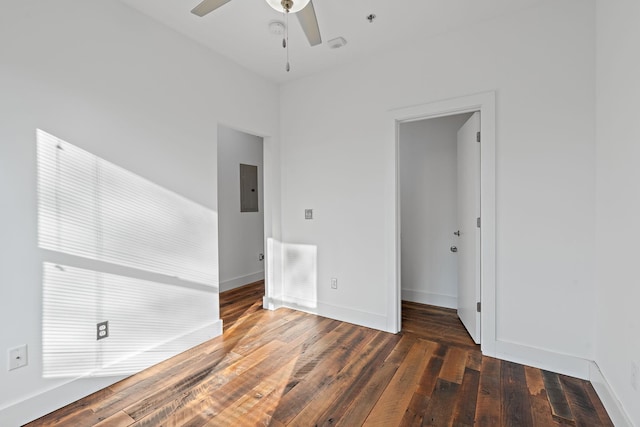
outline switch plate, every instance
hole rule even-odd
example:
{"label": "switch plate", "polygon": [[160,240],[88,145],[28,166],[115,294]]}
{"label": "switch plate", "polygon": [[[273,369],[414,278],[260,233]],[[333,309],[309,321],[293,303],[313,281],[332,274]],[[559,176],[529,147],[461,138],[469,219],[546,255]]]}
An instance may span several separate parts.
{"label": "switch plate", "polygon": [[27,344],[9,349],[9,365],[8,369],[11,370],[17,369],[26,366],[28,363]]}
{"label": "switch plate", "polygon": [[313,209],[305,209],[305,218],[306,220],[310,220],[313,219]]}
{"label": "switch plate", "polygon": [[333,289],[337,289],[338,285],[337,280],[337,278],[331,278],[331,288]]}

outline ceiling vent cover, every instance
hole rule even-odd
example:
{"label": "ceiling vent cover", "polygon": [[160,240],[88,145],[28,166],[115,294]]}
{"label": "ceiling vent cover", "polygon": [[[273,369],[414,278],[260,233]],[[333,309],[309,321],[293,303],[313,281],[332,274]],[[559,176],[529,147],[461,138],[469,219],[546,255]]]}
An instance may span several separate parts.
{"label": "ceiling vent cover", "polygon": [[342,47],[347,44],[347,41],[342,37],[338,37],[328,41],[327,44],[331,49],[337,49]]}

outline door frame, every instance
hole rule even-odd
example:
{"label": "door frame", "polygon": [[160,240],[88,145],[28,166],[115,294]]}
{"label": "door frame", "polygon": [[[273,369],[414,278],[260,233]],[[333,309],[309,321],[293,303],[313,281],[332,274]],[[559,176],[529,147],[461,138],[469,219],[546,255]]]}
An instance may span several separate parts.
{"label": "door frame", "polygon": [[395,186],[394,191],[395,202],[393,248],[395,252],[391,270],[393,275],[388,291],[388,322],[387,329],[391,332],[399,332],[401,328],[401,247],[399,153],[399,125],[403,123],[479,111],[481,115],[481,152],[480,156],[481,204],[481,237],[480,260],[481,270],[480,274],[481,286],[481,349],[483,354],[494,357],[496,353],[496,179],[496,128],[495,91],[476,94],[390,110],[387,117],[388,131],[393,139],[395,156],[394,169]]}

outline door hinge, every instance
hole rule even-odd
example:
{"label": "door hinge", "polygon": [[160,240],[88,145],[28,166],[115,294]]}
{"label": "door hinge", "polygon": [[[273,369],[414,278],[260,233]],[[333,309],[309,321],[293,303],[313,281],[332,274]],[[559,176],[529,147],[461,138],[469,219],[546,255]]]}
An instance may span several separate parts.
{"label": "door hinge", "polygon": [[481,302],[477,302],[477,312],[480,313],[481,311]]}
{"label": "door hinge", "polygon": [[479,130],[476,134],[476,139],[479,144],[481,141],[481,133]]}
{"label": "door hinge", "polygon": [[481,226],[481,218],[479,217],[477,217],[477,228],[480,228]]}

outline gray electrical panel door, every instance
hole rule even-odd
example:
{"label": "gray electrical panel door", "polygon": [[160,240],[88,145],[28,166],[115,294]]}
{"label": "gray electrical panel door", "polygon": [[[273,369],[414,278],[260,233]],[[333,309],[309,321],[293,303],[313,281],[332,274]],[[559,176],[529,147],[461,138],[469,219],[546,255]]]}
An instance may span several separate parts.
{"label": "gray electrical panel door", "polygon": [[240,164],[240,196],[241,212],[258,212],[258,170],[257,166],[242,164]]}

